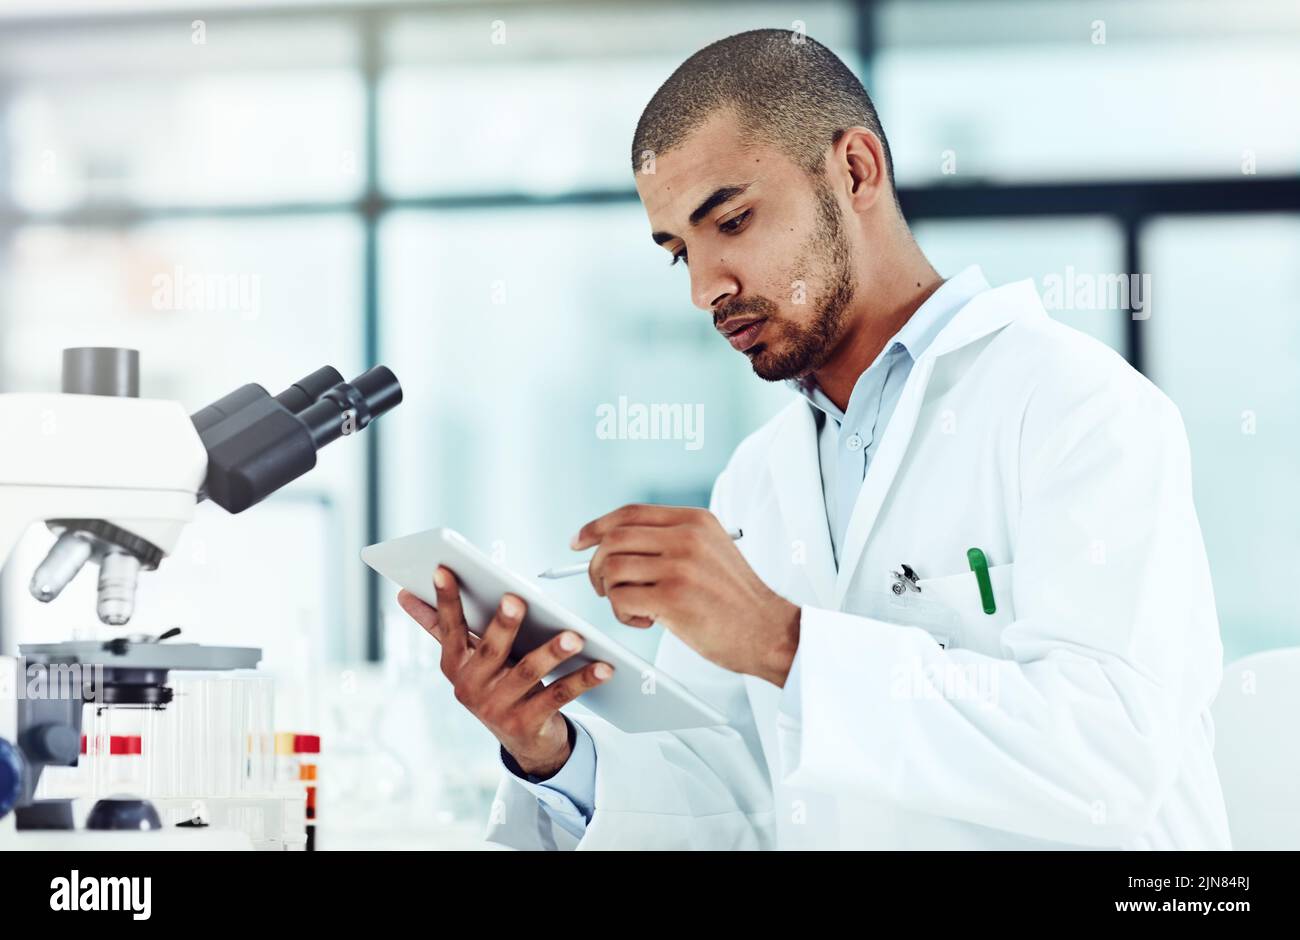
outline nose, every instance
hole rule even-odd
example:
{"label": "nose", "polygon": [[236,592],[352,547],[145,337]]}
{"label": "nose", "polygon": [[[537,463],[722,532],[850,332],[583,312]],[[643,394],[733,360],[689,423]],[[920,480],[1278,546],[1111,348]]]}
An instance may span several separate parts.
{"label": "nose", "polygon": [[699,308],[706,311],[711,311],[724,301],[738,294],[740,288],[737,280],[721,262],[706,266],[694,263],[691,267],[692,293],[692,302]]}

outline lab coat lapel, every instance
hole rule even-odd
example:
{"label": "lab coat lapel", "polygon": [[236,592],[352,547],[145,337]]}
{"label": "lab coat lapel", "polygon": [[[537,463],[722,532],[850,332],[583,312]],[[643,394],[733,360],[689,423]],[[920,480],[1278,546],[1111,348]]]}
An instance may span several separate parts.
{"label": "lab coat lapel", "polygon": [[819,605],[830,606],[834,592],[834,562],[821,480],[816,426],[811,405],[801,401],[787,410],[780,432],[774,435],[769,457],[769,464],[789,545],[776,547],[776,551],[789,551],[794,565],[805,570]]}
{"label": "lab coat lapel", "polygon": [[852,513],[842,548],[834,599],[834,609],[840,609],[849,586],[853,579],[869,535],[911,439],[926,389],[933,371],[935,360],[933,355],[923,355],[911,371],[876,454],[869,466]]}
{"label": "lab coat lapel", "polygon": [[863,551],[910,443],[938,357],[968,344],[999,329],[1022,315],[1045,314],[1032,280],[1025,280],[985,291],[966,304],[939,334],[912,369],[876,455],[869,467],[849,522],[842,549],[834,596],[834,609],[839,609],[855,576]]}

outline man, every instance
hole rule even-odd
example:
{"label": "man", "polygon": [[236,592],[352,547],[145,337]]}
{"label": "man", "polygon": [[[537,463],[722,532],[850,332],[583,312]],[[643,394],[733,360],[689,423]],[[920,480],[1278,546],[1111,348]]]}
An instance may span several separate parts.
{"label": "man", "polygon": [[871,102],[855,76],[826,48],[798,34],[767,29],[726,38],[689,58],[658,91],[642,115],[631,148],[636,179],[656,243],[689,269],[691,297],[761,379],[788,382],[797,393],[789,407],[740,445],[716,483],[711,510],[626,506],[583,526],[572,548],[596,548],[589,577],[623,624],[666,626],[656,664],[728,714],[727,727],[628,735],[595,718],[567,721],[557,709],[611,674],[596,663],[542,690],[536,680],[579,649],[579,638],[562,636],[509,669],[504,660],[523,611],[510,596],[479,644],[466,634],[452,572],[438,571],[438,612],[404,593],[402,605],[444,644],[443,667],[459,698],[499,738],[505,768],[489,838],[519,848],[1050,847],[1226,848],[1229,836],[1212,751],[1209,708],[1220,678],[1221,649],[1206,557],[1192,503],[1187,441],[1175,406],[1109,349],[1049,319],[1029,282],[991,289],[977,267],[943,281],[913,242],[896,200],[890,151]]}

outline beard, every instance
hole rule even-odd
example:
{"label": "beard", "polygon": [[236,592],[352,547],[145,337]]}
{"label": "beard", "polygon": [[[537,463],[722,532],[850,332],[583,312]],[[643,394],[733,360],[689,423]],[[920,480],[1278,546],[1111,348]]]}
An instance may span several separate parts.
{"label": "beard", "polygon": [[824,287],[813,300],[813,317],[807,324],[798,324],[779,317],[777,305],[767,298],[757,298],[729,306],[716,317],[719,321],[742,312],[769,317],[767,328],[775,333],[772,338],[747,350],[754,373],[760,378],[771,382],[803,378],[825,365],[844,335],[848,310],[855,292],[855,282],[851,266],[849,246],[841,224],[841,210],[825,181],[819,180],[813,185],[818,205],[817,227],[800,252],[794,271],[820,270],[824,272]]}

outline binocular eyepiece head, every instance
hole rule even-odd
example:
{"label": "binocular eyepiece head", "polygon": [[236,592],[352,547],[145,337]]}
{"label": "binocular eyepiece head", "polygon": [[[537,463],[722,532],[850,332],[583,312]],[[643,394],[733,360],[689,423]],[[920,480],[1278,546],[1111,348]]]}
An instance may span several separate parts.
{"label": "binocular eyepiece head", "polygon": [[332,366],[320,368],[273,397],[259,385],[244,385],[191,417],[209,456],[208,471],[202,495],[233,513],[239,513],[315,467],[317,450],[340,438],[358,432],[402,401],[402,388],[393,372],[381,364],[347,382]]}
{"label": "binocular eyepiece head", "polygon": [[[315,467],[317,450],[339,438],[361,430],[402,401],[402,388],[390,369],[378,365],[347,383],[336,369],[326,366],[309,374],[274,397],[258,384],[245,385],[191,416],[208,456],[207,474],[199,499],[208,498],[232,513],[241,512]],[[90,561],[100,566],[97,614],[104,623],[118,627],[132,619],[138,573],[158,567],[163,554],[158,547],[104,519],[56,519],[46,521],[59,538],[33,574],[28,590],[41,602],[53,601]],[[137,397],[139,388],[139,356],[135,350],[108,348],[77,348],[64,352],[63,390],[70,394]]]}

